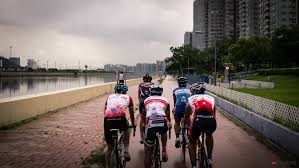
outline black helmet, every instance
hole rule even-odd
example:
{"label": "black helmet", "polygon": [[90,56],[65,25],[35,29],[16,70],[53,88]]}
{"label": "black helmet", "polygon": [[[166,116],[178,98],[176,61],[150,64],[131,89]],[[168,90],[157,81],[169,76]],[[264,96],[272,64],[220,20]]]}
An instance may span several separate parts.
{"label": "black helmet", "polygon": [[161,96],[163,92],[163,88],[157,85],[152,85],[150,89],[151,95],[156,95]]}
{"label": "black helmet", "polygon": [[147,74],[143,76],[143,81],[146,82],[151,82],[152,81],[152,77],[148,74]]}
{"label": "black helmet", "polygon": [[181,87],[186,87],[187,85],[187,78],[185,77],[179,77],[177,81],[180,88]]}
{"label": "black helmet", "polygon": [[205,88],[204,83],[202,82],[197,82],[199,83],[195,83],[191,85],[190,90],[193,95],[196,94],[204,94]]}
{"label": "black helmet", "polygon": [[126,94],[126,93],[128,90],[127,86],[122,84],[116,84],[114,88],[115,93],[117,93]]}

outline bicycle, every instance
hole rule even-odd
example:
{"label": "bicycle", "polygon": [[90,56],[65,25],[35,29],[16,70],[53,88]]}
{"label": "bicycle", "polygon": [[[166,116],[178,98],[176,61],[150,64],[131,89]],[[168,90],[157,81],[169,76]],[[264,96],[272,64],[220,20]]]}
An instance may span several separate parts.
{"label": "bicycle", "polygon": [[[205,133],[202,133],[198,140],[196,160],[197,160],[197,167],[199,166],[201,168],[212,168],[212,166],[209,166],[208,162],[207,155],[204,143],[205,143],[204,137],[205,139]],[[200,140],[201,138],[201,142]]]}
{"label": "bicycle", "polygon": [[184,117],[183,117],[180,123],[181,130],[180,135],[181,133],[181,147],[182,151],[183,159],[184,163],[186,159],[186,151],[188,143],[188,138],[187,134],[188,130],[189,127],[187,127],[184,121]]}
{"label": "bicycle", "polygon": [[[123,132],[118,129],[111,129],[110,131],[112,135],[114,149],[114,153],[113,151],[111,158],[113,158],[113,161],[111,166],[109,167],[118,168],[125,168],[126,166],[126,162],[124,152],[123,136]],[[134,129],[133,136],[135,136],[136,127],[134,126],[129,126],[129,128],[133,128]]]}
{"label": "bicycle", "polygon": [[[155,168],[161,168],[162,159],[161,157],[160,146],[160,142],[159,140],[161,139],[161,135],[158,131],[155,135],[155,143],[153,151],[151,157],[152,163],[152,167]],[[169,129],[169,139],[171,139],[171,129]]]}

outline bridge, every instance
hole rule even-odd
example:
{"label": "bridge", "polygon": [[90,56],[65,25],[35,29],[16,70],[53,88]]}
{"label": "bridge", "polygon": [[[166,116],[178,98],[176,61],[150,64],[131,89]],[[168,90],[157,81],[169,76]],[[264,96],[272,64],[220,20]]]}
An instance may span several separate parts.
{"label": "bridge", "polygon": [[[67,167],[82,167],[81,163],[82,159],[86,158],[92,151],[104,145],[103,134],[103,113],[105,100],[109,94],[108,94],[77,104],[63,108],[16,127],[0,131],[0,168],[13,168],[21,167],[25,168],[40,167],[60,168]],[[233,120],[227,118],[222,109],[217,108],[217,129],[214,134],[214,152],[213,154],[214,168],[233,167],[252,168],[289,167],[289,158],[285,158],[281,156],[281,152],[274,151],[265,144],[258,140],[255,134],[241,127]],[[182,163],[181,150],[174,147],[175,135],[172,129],[172,139],[168,140],[168,144],[167,149],[169,154],[169,158],[168,162],[162,164],[162,167],[175,168],[180,168],[191,167],[189,161],[189,157],[187,157],[187,163]],[[131,136],[130,149],[132,160],[129,162],[128,167],[136,168],[143,167],[143,162],[144,156],[143,145],[139,144],[139,128],[137,128],[136,137]],[[172,94],[172,90],[176,87],[177,83],[174,79],[167,77],[162,84],[164,88],[164,95],[171,103],[171,107],[173,107]],[[137,92],[137,85],[129,87],[128,95],[132,96],[135,105],[138,105]]]}

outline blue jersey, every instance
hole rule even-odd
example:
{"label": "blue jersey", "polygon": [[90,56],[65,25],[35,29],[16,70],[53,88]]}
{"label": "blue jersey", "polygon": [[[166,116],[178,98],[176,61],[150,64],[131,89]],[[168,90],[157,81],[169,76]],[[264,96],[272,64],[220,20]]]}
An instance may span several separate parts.
{"label": "blue jersey", "polygon": [[176,108],[182,108],[182,110],[185,110],[185,107],[188,101],[188,98],[192,95],[190,89],[189,89],[185,87],[179,87],[175,89],[174,88],[173,95],[175,100],[175,104]]}

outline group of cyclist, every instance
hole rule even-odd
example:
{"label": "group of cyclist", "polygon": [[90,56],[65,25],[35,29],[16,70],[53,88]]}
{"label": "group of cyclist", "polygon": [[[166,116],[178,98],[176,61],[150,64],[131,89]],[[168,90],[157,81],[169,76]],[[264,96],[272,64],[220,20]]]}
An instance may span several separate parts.
{"label": "group of cyclist", "polygon": [[[153,151],[153,147],[155,144],[155,137],[157,132],[161,134],[162,154],[162,161],[167,163],[168,157],[166,148],[167,144],[167,131],[172,128],[171,119],[171,112],[172,111],[175,121],[174,127],[176,136],[175,145],[176,148],[180,148],[181,144],[180,133],[181,126],[180,125],[182,119],[188,127],[188,144],[189,152],[192,168],[196,166],[196,152],[199,136],[204,132],[206,136],[207,156],[209,165],[212,165],[213,135],[212,135],[216,128],[215,111],[214,98],[208,95],[204,94],[205,88],[203,83],[193,83],[190,88],[187,88],[187,77],[179,77],[177,81],[179,86],[173,90],[173,94],[174,108],[171,110],[169,101],[164,97],[162,95],[163,91],[162,87],[154,84],[150,75],[146,74],[143,78],[143,82],[139,85],[138,89],[140,124],[140,143],[144,145],[145,155],[144,164],[145,168],[151,167],[152,163],[151,154]],[[110,164],[111,151],[113,150],[113,143],[109,129],[118,129],[123,131],[124,139],[124,153],[126,161],[130,161],[131,159],[129,152],[129,141],[130,137],[129,130],[129,123],[127,118],[131,119],[132,127],[136,128],[134,114],[134,107],[132,99],[130,96],[126,95],[128,89],[125,82],[121,81],[116,84],[114,89],[115,93],[109,96],[106,101],[104,116],[104,130],[106,142],[108,146],[105,159],[105,166],[108,168]]]}

